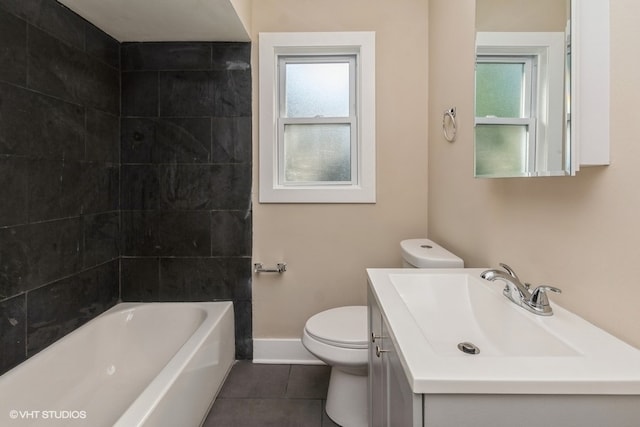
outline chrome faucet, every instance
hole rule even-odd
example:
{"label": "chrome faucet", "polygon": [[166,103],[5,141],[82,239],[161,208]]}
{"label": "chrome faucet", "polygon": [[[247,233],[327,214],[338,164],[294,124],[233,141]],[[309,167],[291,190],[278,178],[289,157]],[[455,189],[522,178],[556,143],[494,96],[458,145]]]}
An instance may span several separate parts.
{"label": "chrome faucet", "polygon": [[561,290],[555,287],[544,285],[536,287],[531,293],[529,283],[522,283],[513,269],[506,264],[500,263],[499,265],[506,271],[495,269],[486,270],[481,273],[481,277],[490,281],[500,280],[506,283],[503,293],[508,299],[531,312],[539,315],[548,316],[553,314],[546,292],[549,291],[561,293]]}

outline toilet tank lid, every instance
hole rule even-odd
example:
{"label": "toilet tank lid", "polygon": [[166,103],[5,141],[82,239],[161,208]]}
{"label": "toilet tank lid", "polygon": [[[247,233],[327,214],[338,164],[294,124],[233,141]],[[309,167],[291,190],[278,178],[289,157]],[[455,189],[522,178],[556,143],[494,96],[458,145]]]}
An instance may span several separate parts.
{"label": "toilet tank lid", "polygon": [[424,268],[464,268],[464,263],[462,259],[431,240],[424,238],[418,239],[409,239],[401,241],[400,245],[403,259],[415,267]]}

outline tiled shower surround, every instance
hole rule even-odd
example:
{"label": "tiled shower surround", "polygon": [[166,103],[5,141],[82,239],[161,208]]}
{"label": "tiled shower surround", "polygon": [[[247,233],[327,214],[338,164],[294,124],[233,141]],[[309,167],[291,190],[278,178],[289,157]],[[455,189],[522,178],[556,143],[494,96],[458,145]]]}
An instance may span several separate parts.
{"label": "tiled shower surround", "polygon": [[0,0],[0,373],[19,363],[116,303],[119,296],[118,278],[119,274],[119,138],[120,80],[118,43],[97,29],[52,1]]}
{"label": "tiled shower surround", "polygon": [[121,44],[53,0],[0,0],[0,374],[6,371],[120,301],[167,301],[234,300],[236,313],[237,358],[251,358],[251,172],[250,43],[129,43]]}
{"label": "tiled shower surround", "polygon": [[251,104],[250,45],[245,43],[124,43],[122,47],[121,194],[122,257],[121,262],[121,294],[124,301],[187,301],[234,300],[237,358],[252,357],[251,327]]}

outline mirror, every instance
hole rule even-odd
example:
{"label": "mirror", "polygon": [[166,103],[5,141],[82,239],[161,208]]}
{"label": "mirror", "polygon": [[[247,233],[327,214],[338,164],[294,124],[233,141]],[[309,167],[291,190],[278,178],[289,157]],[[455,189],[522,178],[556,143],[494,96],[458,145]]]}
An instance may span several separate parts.
{"label": "mirror", "polygon": [[570,51],[570,0],[476,0],[475,165],[475,177],[523,177],[572,175],[570,141]]}

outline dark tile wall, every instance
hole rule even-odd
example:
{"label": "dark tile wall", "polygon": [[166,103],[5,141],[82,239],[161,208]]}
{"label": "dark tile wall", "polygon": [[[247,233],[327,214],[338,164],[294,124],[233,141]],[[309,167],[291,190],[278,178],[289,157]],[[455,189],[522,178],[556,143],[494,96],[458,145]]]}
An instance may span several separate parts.
{"label": "dark tile wall", "polygon": [[122,45],[53,0],[0,0],[0,219],[0,373],[7,370],[115,304],[120,297],[127,301],[172,301],[233,300],[236,312],[237,358],[252,358],[251,323],[251,102],[250,43],[132,43]]}
{"label": "dark tile wall", "polygon": [[0,0],[0,374],[115,304],[119,295],[119,184],[120,46],[116,41],[53,0]]}
{"label": "dark tile wall", "polygon": [[124,301],[196,301],[233,300],[236,314],[236,356],[240,359],[252,358],[251,317],[251,91],[250,43],[180,43],[122,43],[121,190],[120,194],[122,222],[121,296]]}

